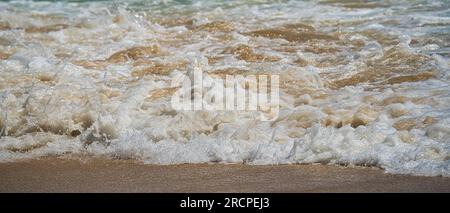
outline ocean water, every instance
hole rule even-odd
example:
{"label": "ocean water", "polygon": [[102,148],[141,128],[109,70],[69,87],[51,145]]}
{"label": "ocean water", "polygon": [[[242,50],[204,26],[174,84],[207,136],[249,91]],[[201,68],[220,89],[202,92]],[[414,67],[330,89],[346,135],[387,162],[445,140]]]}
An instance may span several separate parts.
{"label": "ocean water", "polygon": [[[10,1],[0,3],[0,163],[49,156],[73,157],[88,156],[138,160],[149,164],[218,163],[273,164],[331,164],[381,167],[387,172],[429,176],[450,176],[450,2],[445,0],[353,1],[336,0],[286,1],[253,0],[249,1],[177,1],[173,0],[137,1]],[[279,115],[275,120],[261,121],[250,111],[177,111],[171,106],[172,80],[194,68],[215,78],[228,74],[279,75],[280,94]]]}

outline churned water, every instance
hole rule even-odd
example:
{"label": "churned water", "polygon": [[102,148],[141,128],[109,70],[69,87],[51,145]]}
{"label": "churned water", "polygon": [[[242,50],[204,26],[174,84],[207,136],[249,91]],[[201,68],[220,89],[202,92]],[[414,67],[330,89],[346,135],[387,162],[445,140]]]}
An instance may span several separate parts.
{"label": "churned water", "polygon": [[[195,1],[161,1],[18,1],[0,2],[0,162],[49,156],[98,156],[122,159],[134,159],[153,164],[201,163],[207,162],[261,164],[311,163],[374,166],[384,168],[387,172],[434,176],[450,176],[450,3],[444,0],[356,1],[333,0],[317,1]],[[171,81],[195,68],[211,78],[222,78],[226,75],[279,75],[279,114],[272,120],[259,120],[254,112],[238,110],[174,110],[170,100],[176,90]]]}

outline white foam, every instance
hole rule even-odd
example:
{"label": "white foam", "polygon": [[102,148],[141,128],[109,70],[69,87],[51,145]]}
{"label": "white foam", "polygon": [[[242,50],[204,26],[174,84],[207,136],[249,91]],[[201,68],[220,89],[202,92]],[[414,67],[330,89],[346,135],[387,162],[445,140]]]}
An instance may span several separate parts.
{"label": "white foam", "polygon": [[[2,45],[1,53],[10,51],[14,53],[6,60],[0,61],[0,91],[1,99],[0,130],[4,129],[0,142],[0,161],[11,161],[49,156],[90,155],[124,159],[135,159],[154,164],[202,163],[211,162],[227,163],[272,164],[313,163],[376,166],[392,173],[437,176],[450,176],[450,88],[448,76],[449,59],[445,56],[426,56],[419,52],[438,51],[443,44],[428,44],[415,48],[409,47],[417,34],[401,27],[387,25],[382,21],[401,20],[396,14],[382,8],[366,9],[348,9],[335,5],[291,1],[275,5],[270,3],[222,3],[209,1],[188,5],[180,5],[176,2],[147,4],[146,8],[136,8],[132,1],[128,6],[113,7],[106,2],[48,4],[41,2],[0,3],[0,17],[14,27],[44,26],[59,23],[59,18],[37,18],[29,14],[64,14],[62,19],[67,28],[47,33],[27,33],[22,29],[13,29],[2,32],[0,38],[8,41],[8,48]],[[172,79],[187,72],[187,68],[179,67],[169,75],[147,75],[138,80],[132,75],[136,68],[133,61],[122,63],[99,62],[119,51],[138,46],[159,46],[162,53],[143,59],[166,63],[187,62],[189,67],[196,67],[205,72],[214,72],[230,68],[255,72],[279,74],[282,86],[279,117],[274,121],[258,121],[258,113],[241,111],[174,111],[170,104],[170,96],[154,99],[150,98],[153,92],[168,88]],[[382,59],[390,48],[399,48],[402,53],[423,56],[429,69],[438,72],[438,77],[427,81],[406,82],[378,87],[365,82],[336,89],[327,88],[327,81],[348,77],[366,68],[366,62]],[[336,46],[343,51],[336,53],[316,53],[304,51],[310,44],[306,42],[289,42],[285,40],[249,36],[244,32],[297,22],[311,23],[318,31],[326,33],[339,31],[348,35],[339,37],[344,41],[365,41],[359,50],[329,41],[318,41],[321,47]],[[231,22],[234,29],[231,33],[207,32],[192,33],[188,26],[171,27],[150,22],[170,17],[167,13],[182,19],[194,18],[194,28],[213,21]],[[247,62],[223,50],[243,44],[250,46],[256,53],[283,58],[276,62]],[[400,41],[399,45],[386,44],[358,31],[373,30],[393,36]],[[419,23],[446,24],[449,20],[423,15]],[[99,63],[99,67],[83,67],[75,62],[84,60]],[[336,21],[363,21],[355,26],[338,25]],[[208,64],[206,57],[212,55],[222,56],[218,62]],[[425,27],[421,38],[435,36],[431,28]],[[401,64],[410,59],[404,58],[399,62],[385,61],[401,68],[410,64]],[[193,15],[171,13],[172,8],[182,11],[193,10]],[[187,56],[193,51],[202,62],[189,61]],[[398,122],[415,122],[410,128],[400,129]],[[292,63],[300,57],[309,63],[303,67]],[[323,66],[331,59],[350,61]],[[280,47],[295,47],[295,51],[282,51]],[[401,2],[405,8],[413,7],[413,3]],[[389,104],[387,98],[403,97]],[[121,22],[112,22],[116,15]],[[416,13],[411,10],[405,17]]]}

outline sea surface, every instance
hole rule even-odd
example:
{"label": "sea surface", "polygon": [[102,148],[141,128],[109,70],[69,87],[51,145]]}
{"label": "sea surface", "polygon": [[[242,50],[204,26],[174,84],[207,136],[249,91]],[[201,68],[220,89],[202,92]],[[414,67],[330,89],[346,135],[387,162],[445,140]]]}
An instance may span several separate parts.
{"label": "sea surface", "polygon": [[[0,9],[0,163],[51,156],[72,157],[87,156],[137,160],[150,164],[214,163],[263,164],[328,164],[379,167],[387,172],[428,176],[450,176],[450,2],[446,0],[425,0],[373,1],[353,0],[269,1],[263,0],[241,1],[181,1],[169,0],[146,1],[1,1]],[[222,78],[226,75],[279,75],[279,114],[274,120],[259,120],[252,111],[209,110],[183,111],[173,109],[170,99],[176,90],[170,82],[194,69],[212,78]]]}

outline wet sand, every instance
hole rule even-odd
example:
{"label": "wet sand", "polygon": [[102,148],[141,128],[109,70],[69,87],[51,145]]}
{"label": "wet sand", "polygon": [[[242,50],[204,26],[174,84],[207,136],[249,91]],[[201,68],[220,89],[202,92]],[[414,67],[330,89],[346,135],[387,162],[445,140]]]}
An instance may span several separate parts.
{"label": "wet sand", "polygon": [[395,175],[387,174],[382,170],[374,168],[350,168],[333,166],[313,165],[294,165],[260,166],[212,164],[156,165],[146,165],[131,161],[121,160],[90,159],[85,161],[53,158],[0,164],[0,192],[450,192],[450,178],[440,177],[421,177],[405,175]]}

